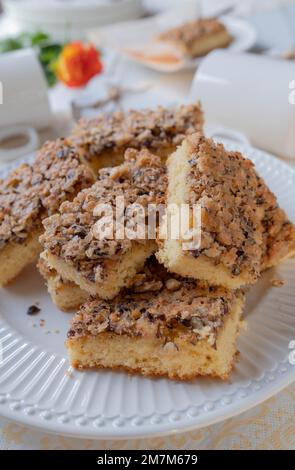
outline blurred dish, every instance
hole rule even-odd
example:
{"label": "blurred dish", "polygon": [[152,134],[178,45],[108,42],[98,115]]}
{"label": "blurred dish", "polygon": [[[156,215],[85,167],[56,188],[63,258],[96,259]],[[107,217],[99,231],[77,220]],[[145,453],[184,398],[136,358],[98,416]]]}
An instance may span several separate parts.
{"label": "blurred dish", "polygon": [[12,52],[10,52],[0,55],[0,60],[1,80],[3,87],[4,100],[1,105],[0,120],[0,128],[18,125],[30,126],[39,129],[46,128],[52,124],[52,114],[50,108],[48,94],[47,83],[36,53],[33,49],[26,49]]}
{"label": "blurred dish", "polygon": [[228,48],[233,41],[233,39],[223,22],[214,17],[208,18],[201,17],[194,20],[186,22],[178,27],[168,29],[159,35],[156,40],[163,44],[167,44],[174,48],[178,49],[182,55],[189,59],[193,59],[204,56],[213,50],[219,48]]}
{"label": "blurred dish", "polygon": [[[157,36],[171,27],[178,26],[186,21],[190,18],[188,9],[180,15],[179,9],[172,14],[171,12],[162,14],[155,17],[126,23],[121,23],[96,30],[90,30],[87,37],[98,46],[113,49],[123,54],[131,60],[135,62],[140,63],[152,69],[162,72],[174,72],[185,69],[195,69],[201,61],[202,57],[192,59],[186,58],[180,53],[178,49],[168,44],[163,44],[155,39]],[[246,21],[230,17],[221,17],[220,20],[225,25],[233,39],[233,41],[227,49],[236,52],[242,52],[248,50],[255,44],[256,38],[255,30]]]}
{"label": "blurred dish", "polygon": [[193,81],[189,100],[201,100],[206,117],[206,122],[212,125],[222,125],[245,133],[255,146],[289,159],[295,159],[295,135],[294,131],[295,115],[295,108],[293,104],[294,86],[291,80],[295,75],[295,61],[278,60],[267,56],[263,57],[256,54],[233,54],[223,49],[210,53],[202,63],[197,72]]}
{"label": "blurred dish", "polygon": [[[49,127],[52,123],[52,114],[50,106],[46,80],[36,53],[33,49],[25,49],[17,51],[11,52],[0,55],[0,60],[1,80],[3,87],[4,100],[0,107],[0,142],[2,143],[15,137],[17,141],[17,146],[0,148],[0,163],[11,161],[37,149],[39,144],[39,138],[36,130]],[[21,137],[21,145],[17,139]]]}
{"label": "blurred dish", "polygon": [[[208,16],[213,15],[224,14],[218,12],[223,12],[234,8],[235,0],[220,0],[216,1],[208,0],[206,2],[202,2],[199,0],[182,0],[182,8],[185,7],[190,6],[193,4],[198,8],[202,8],[202,14]],[[178,7],[180,2],[177,0],[144,0],[144,6],[150,13],[155,14],[165,11],[169,9]]]}
{"label": "blurred dish", "polygon": [[84,38],[87,29],[119,21],[129,20],[137,18],[142,14],[141,0],[118,0],[114,1],[108,0],[73,0],[69,1],[49,0],[45,3],[38,0],[24,0],[20,1],[12,0],[3,0],[3,7],[9,18],[11,18],[21,30],[37,30],[41,29],[55,38],[59,40],[67,40]]}

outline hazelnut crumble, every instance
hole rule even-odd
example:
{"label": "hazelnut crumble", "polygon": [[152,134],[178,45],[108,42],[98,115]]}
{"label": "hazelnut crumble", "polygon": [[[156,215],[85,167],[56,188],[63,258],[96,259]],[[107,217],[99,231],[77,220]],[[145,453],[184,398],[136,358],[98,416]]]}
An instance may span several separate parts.
{"label": "hazelnut crumble", "polygon": [[85,158],[99,157],[102,152],[115,150],[120,152],[121,160],[123,160],[123,152],[129,147],[139,149],[146,148],[158,155],[162,156],[162,152],[168,149],[169,151],[179,145],[185,136],[194,132],[197,130],[201,131],[203,126],[203,115],[199,105],[188,105],[186,106],[181,106],[175,109],[166,109],[160,106],[155,110],[146,109],[140,110],[131,110],[125,113],[121,112],[116,112],[112,114],[103,114],[96,118],[92,119],[82,119],[74,129],[70,137],[71,140],[82,153]]}
{"label": "hazelnut crumble", "polygon": [[94,177],[91,170],[83,162],[66,140],[61,139],[54,142],[49,142],[44,145],[31,165],[24,164],[14,171],[4,180],[0,181],[0,249],[10,242],[23,243],[32,232],[40,230],[42,218],[49,216],[56,212],[60,205],[65,200],[72,199],[81,190],[94,182]]}

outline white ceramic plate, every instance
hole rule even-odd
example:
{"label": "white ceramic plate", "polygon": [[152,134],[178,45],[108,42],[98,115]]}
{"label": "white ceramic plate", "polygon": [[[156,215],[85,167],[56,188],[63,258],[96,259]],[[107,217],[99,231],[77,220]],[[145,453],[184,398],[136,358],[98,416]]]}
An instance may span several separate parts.
{"label": "white ceramic plate", "polygon": [[[266,273],[249,295],[245,314],[249,329],[241,334],[238,345],[241,355],[229,382],[203,378],[190,383],[173,382],[165,379],[156,380],[107,371],[103,372],[81,372],[71,371],[63,344],[71,315],[59,312],[52,304],[40,277],[35,269],[29,269],[10,287],[0,292],[0,340],[2,347],[2,360],[0,368],[0,414],[8,418],[46,431],[88,438],[128,438],[172,433],[198,428],[232,417],[258,404],[295,380],[295,366],[290,363],[290,342],[295,339],[295,258]],[[278,196],[280,204],[287,210],[292,220],[295,221],[295,171],[285,164],[266,153],[238,144],[226,141],[228,149],[238,149],[254,161],[258,170]],[[41,305],[41,313],[32,317],[26,315],[27,308],[37,302]],[[271,287],[272,278],[283,278],[286,284],[280,288]],[[45,320],[45,326],[40,326],[40,319]]]}
{"label": "white ceramic plate", "polygon": [[[175,13],[165,13],[151,18],[135,21],[107,26],[98,30],[90,30],[86,36],[99,47],[106,48],[110,48],[119,52],[131,60],[158,71],[167,73],[196,68],[203,58],[198,58],[190,60],[183,58],[171,63],[155,62],[138,55],[143,52],[151,56],[155,56],[167,53],[174,55],[176,54],[175,50],[159,44],[154,41],[157,35],[175,25],[175,21],[180,24],[192,18],[187,11]],[[227,16],[219,18],[226,26],[234,39],[228,49],[234,52],[244,52],[250,49],[256,43],[256,33],[253,27],[247,21],[232,17]]]}

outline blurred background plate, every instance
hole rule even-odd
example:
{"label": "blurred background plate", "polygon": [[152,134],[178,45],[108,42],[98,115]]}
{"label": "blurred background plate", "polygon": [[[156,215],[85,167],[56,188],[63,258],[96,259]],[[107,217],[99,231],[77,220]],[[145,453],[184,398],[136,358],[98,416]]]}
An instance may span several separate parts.
{"label": "blurred background plate", "polygon": [[17,26],[19,30],[41,30],[51,35],[55,40],[67,40],[83,38],[87,29],[119,21],[123,21],[137,18],[141,16],[142,12],[142,4],[141,0],[70,0],[66,1],[54,0],[48,0],[45,2],[37,0],[3,0],[3,4],[4,10],[11,21]]}
{"label": "blurred background plate", "polygon": [[[88,31],[87,37],[99,47],[103,48],[116,50],[133,61],[160,72],[173,72],[196,68],[203,58],[203,57],[190,60],[179,57],[178,60],[170,62],[151,61],[141,56],[141,52],[145,52],[149,55],[168,54],[177,55],[176,51],[170,48],[164,47],[155,42],[155,38],[162,32],[174,26],[179,25],[196,17],[195,6],[184,10],[176,9],[167,13],[163,13],[153,17],[140,20],[116,24]],[[219,19],[226,25],[234,40],[228,49],[234,52],[244,52],[252,48],[256,41],[256,36],[255,29],[246,20],[225,16]]]}

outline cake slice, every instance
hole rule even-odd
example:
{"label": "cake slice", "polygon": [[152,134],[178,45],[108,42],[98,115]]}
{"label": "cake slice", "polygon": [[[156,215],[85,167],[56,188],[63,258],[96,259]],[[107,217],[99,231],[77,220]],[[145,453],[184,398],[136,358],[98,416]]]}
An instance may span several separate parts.
{"label": "cake slice", "polygon": [[56,212],[60,204],[65,200],[71,199],[84,188],[92,185],[95,180],[93,172],[66,140],[62,139],[45,144],[32,164],[24,164],[11,173],[8,177],[0,182],[0,262],[1,266],[0,279],[0,286],[4,286],[14,279],[28,264],[36,261],[41,249],[38,239],[42,231],[42,219]]}
{"label": "cake slice", "polygon": [[84,291],[76,284],[65,279],[62,279],[54,269],[49,267],[45,260],[41,256],[37,265],[40,273],[44,279],[46,283],[48,291],[54,304],[61,310],[65,312],[77,311],[81,305],[87,301],[90,297],[88,293]]}
{"label": "cake slice", "polygon": [[[214,285],[219,285],[232,289],[257,282],[262,270],[281,260],[294,251],[294,226],[288,219],[286,215],[278,206],[276,198],[256,172],[253,163],[238,152],[227,152],[221,144],[216,144],[198,133],[187,138],[174,154],[168,159],[168,182],[167,209],[165,222],[169,225],[175,205],[178,209],[183,204],[187,204],[191,215],[197,206],[200,211],[200,221],[201,236],[198,244],[190,248],[181,233],[179,237],[173,237],[168,228],[166,238],[159,241],[160,247],[157,258],[170,271],[181,275],[205,280]],[[190,230],[194,221],[190,221]]]}
{"label": "cake slice", "polygon": [[233,367],[236,354],[236,341],[242,322],[242,312],[245,298],[241,291],[231,291],[218,287],[209,287],[205,282],[181,278],[169,274],[155,264],[151,271],[147,265],[144,273],[140,274],[132,290],[126,291],[111,301],[95,300],[85,303],[73,319],[66,344],[72,366],[79,369],[96,368],[122,369],[132,373],[138,373],[149,376],[166,376],[172,379],[189,380],[201,375],[207,375],[227,379]]}
{"label": "cake slice", "polygon": [[216,18],[203,18],[188,22],[178,27],[173,28],[161,34],[158,38],[161,42],[167,43],[178,49],[183,55],[192,58],[203,56],[207,54],[211,51],[217,48],[224,48],[229,46],[233,40],[225,25]]}
{"label": "cake slice", "polygon": [[[98,181],[90,188],[81,192],[72,203],[66,202],[62,204],[58,213],[44,221],[45,233],[40,239],[44,249],[42,256],[50,267],[54,269],[61,278],[75,283],[83,290],[94,296],[98,296],[105,299],[110,299],[116,296],[122,288],[127,286],[144,264],[146,259],[154,253],[157,246],[154,238],[149,239],[146,228],[147,209],[150,204],[160,205],[164,200],[167,183],[166,168],[161,162],[160,158],[151,154],[146,150],[138,151],[129,149],[125,155],[125,162],[120,166],[113,168],[107,168],[100,171]],[[131,207],[141,207],[143,211],[142,230],[138,234],[134,232],[130,234],[126,230],[128,224],[132,226],[133,218],[128,217],[126,210]],[[111,214],[110,222],[111,232],[97,229],[105,217],[105,209]],[[123,217],[116,218],[118,209],[117,199],[118,195],[122,198],[125,206]],[[117,229],[117,223],[120,218],[119,233]],[[102,207],[103,211],[97,211],[98,207]]]}
{"label": "cake slice", "polygon": [[160,106],[156,109],[130,110],[126,112],[116,112],[112,114],[103,114],[93,119],[82,119],[73,130],[70,138],[83,157],[87,159],[95,171],[105,167],[120,165],[124,159],[124,153],[127,148],[141,149],[146,148],[163,159],[176,149],[186,135],[203,129],[203,114],[198,103],[194,105],[180,106],[175,109],[166,109]]}

